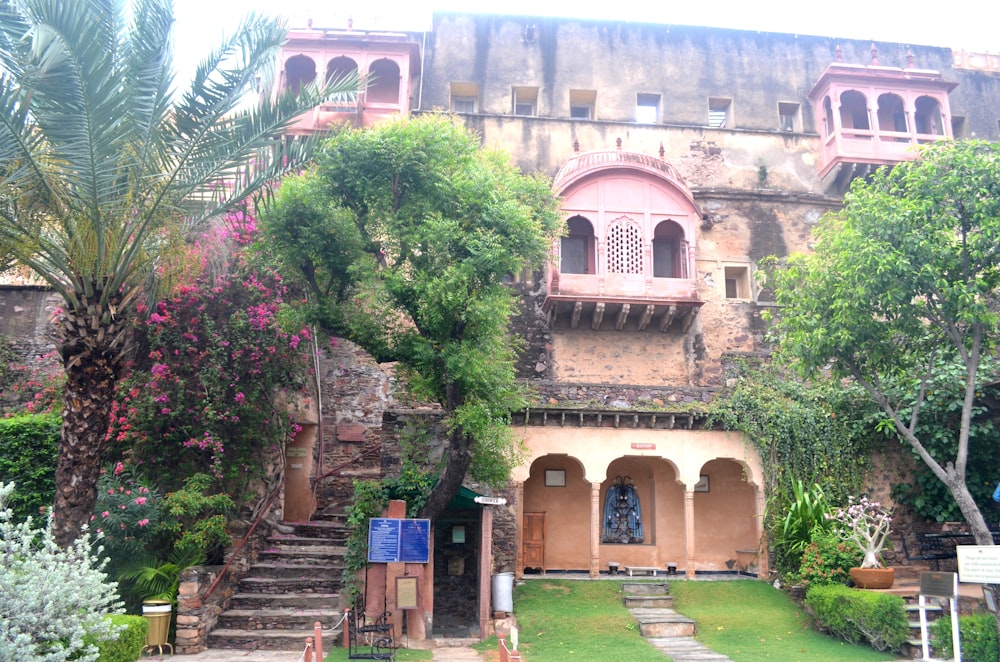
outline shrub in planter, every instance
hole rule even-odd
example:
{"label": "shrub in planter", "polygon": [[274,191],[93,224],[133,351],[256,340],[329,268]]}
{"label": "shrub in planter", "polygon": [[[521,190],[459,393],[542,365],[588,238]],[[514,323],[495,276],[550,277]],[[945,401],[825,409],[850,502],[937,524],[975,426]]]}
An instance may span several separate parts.
{"label": "shrub in planter", "polygon": [[799,576],[803,585],[807,587],[816,585],[839,584],[846,584],[850,578],[849,571],[851,567],[857,567],[863,555],[854,545],[838,538],[834,533],[816,530],[813,540],[805,547],[799,567]]}
{"label": "shrub in planter", "polygon": [[841,584],[812,586],[807,592],[805,603],[821,626],[827,629],[833,634],[851,643],[866,642],[877,650],[898,650],[907,637],[909,630],[903,600],[899,596],[852,589]]}
{"label": "shrub in planter", "polygon": [[111,624],[118,629],[118,635],[116,639],[92,642],[88,640],[87,643],[96,643],[98,650],[97,662],[135,662],[140,659],[145,646],[148,623],[144,617],[131,615],[121,615],[115,614],[107,617]]}
{"label": "shrub in planter", "polygon": [[[966,662],[994,662],[1000,658],[995,616],[991,614],[975,614],[966,616],[960,616],[959,623],[962,659]],[[947,659],[954,656],[950,616],[946,615],[930,624],[931,645]]]}

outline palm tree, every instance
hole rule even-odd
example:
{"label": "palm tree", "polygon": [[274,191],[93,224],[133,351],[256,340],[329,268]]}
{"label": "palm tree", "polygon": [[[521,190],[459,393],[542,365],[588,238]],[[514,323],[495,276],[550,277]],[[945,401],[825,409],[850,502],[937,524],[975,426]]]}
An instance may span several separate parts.
{"label": "palm tree", "polygon": [[122,375],[130,346],[130,322],[152,290],[170,244],[184,229],[266,195],[270,183],[288,171],[300,169],[312,152],[313,140],[275,139],[295,117],[333,93],[350,94],[356,80],[261,101],[252,109],[241,106],[245,94],[268,70],[286,34],[279,22],[250,15],[221,46],[202,61],[188,90],[175,95],[171,59],[172,0],[1,0],[0,5],[0,256],[9,251],[61,295],[65,302],[57,321],[57,344],[66,375],[61,442],[56,472],[55,534],[62,545],[74,539],[91,514],[116,383]]}

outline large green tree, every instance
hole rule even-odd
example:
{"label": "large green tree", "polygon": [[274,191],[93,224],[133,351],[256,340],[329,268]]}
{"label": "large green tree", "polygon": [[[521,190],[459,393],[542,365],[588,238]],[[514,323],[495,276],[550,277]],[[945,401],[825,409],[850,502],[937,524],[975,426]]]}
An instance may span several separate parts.
{"label": "large green tree", "polygon": [[[881,169],[868,182],[857,180],[846,197],[842,212],[826,216],[818,226],[815,253],[792,256],[776,276],[780,350],[809,372],[831,369],[835,375],[852,378],[864,388],[885,413],[886,421],[947,488],[965,518],[978,544],[993,545],[992,536],[967,484],[970,431],[982,387],[997,377],[987,367],[1000,339],[997,295],[1000,284],[1000,145],[971,142],[941,142],[923,149],[916,160]],[[930,434],[940,435],[939,427],[920,424],[927,402],[956,392],[958,417],[945,453],[938,438],[931,444]]]}
{"label": "large green tree", "polygon": [[57,539],[64,545],[74,538],[91,514],[116,382],[123,373],[130,343],[129,322],[139,301],[150,293],[163,265],[159,259],[186,226],[213,217],[258,194],[283,173],[301,168],[311,153],[312,141],[275,141],[275,137],[300,113],[316,105],[330,90],[302,89],[299,94],[266,98],[250,108],[241,105],[246,93],[270,72],[286,32],[277,21],[251,16],[201,63],[189,87],[174,91],[171,55],[172,3],[168,0],[4,0],[0,6],[0,255],[9,250],[64,298],[58,321],[57,343],[67,377],[56,480],[55,525]]}
{"label": "large green tree", "polygon": [[510,412],[523,404],[514,373],[515,343],[508,331],[518,298],[507,282],[531,264],[541,265],[559,224],[556,202],[545,179],[521,174],[505,154],[480,148],[479,138],[448,116],[428,115],[411,120],[390,121],[370,130],[343,129],[325,143],[316,168],[299,178],[284,180],[275,206],[264,216],[265,244],[279,253],[307,287],[314,317],[328,330],[357,342],[380,359],[399,361],[411,390],[443,407],[449,432],[444,467],[420,514],[433,520],[446,506],[470,470],[475,478],[497,485],[506,480],[518,454],[507,424]]}

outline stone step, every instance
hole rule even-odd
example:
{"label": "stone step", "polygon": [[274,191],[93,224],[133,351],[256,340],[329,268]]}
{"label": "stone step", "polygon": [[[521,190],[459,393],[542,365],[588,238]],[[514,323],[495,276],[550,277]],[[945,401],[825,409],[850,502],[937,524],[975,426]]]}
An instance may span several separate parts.
{"label": "stone step", "polygon": [[696,632],[696,624],[692,619],[677,613],[671,609],[659,608],[635,608],[630,611],[636,618],[641,634],[645,637],[667,637],[694,636]]}
{"label": "stone step", "polygon": [[[216,628],[209,633],[207,639],[208,649],[267,650],[303,651],[307,637],[313,637],[313,631],[311,626],[308,630],[248,630],[224,628]],[[326,632],[324,630],[324,642],[328,641]],[[330,635],[329,641],[334,641],[333,637],[339,635]]]}
{"label": "stone step", "polygon": [[279,578],[340,580],[343,568],[343,562],[321,562],[304,563],[285,561],[279,562],[269,562],[255,563],[250,566],[250,577],[266,577]]}
{"label": "stone step", "polygon": [[286,523],[286,525],[291,527],[292,531],[291,535],[313,538],[328,538],[340,535],[346,535],[348,532],[345,522],[339,521],[316,520],[316,521],[293,523]]}
{"label": "stone step", "polygon": [[295,547],[306,546],[331,546],[342,548],[348,536],[346,530],[342,536],[323,537],[309,536],[303,536],[292,534],[278,534],[267,537],[268,545],[274,547],[284,547],[291,546]]}
{"label": "stone step", "polygon": [[665,595],[669,593],[669,584],[665,582],[623,582],[621,585],[624,593],[628,595]]}
{"label": "stone step", "polygon": [[267,576],[252,576],[243,578],[239,583],[237,590],[245,593],[272,594],[295,593],[299,594],[320,593],[337,593],[341,587],[340,575],[334,577],[319,577],[311,576],[286,578]]}
{"label": "stone step", "polygon": [[340,593],[250,593],[236,592],[231,599],[229,608],[235,610],[262,609],[310,609],[339,610],[340,600]]}
{"label": "stone step", "polygon": [[282,544],[261,549],[258,553],[258,558],[293,557],[299,559],[331,559],[343,557],[346,551],[346,547],[338,546],[317,544],[307,545],[298,545]]}
{"label": "stone step", "polygon": [[663,652],[674,662],[730,662],[730,658],[710,649],[691,637],[685,636],[681,637],[655,637],[646,639],[654,648]]}
{"label": "stone step", "polygon": [[672,608],[674,603],[674,596],[666,595],[624,595],[623,602],[626,608]]}
{"label": "stone step", "polygon": [[304,632],[313,628],[315,622],[319,621],[326,626],[331,626],[340,620],[340,614],[336,608],[322,609],[287,608],[268,608],[266,609],[230,609],[220,613],[217,624],[217,628],[226,629],[241,629],[250,631],[273,630],[296,630]]}

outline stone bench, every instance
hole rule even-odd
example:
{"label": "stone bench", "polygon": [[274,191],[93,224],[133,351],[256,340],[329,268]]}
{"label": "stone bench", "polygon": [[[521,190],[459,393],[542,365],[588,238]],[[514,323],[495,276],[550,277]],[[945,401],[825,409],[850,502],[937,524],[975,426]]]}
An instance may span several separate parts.
{"label": "stone bench", "polygon": [[667,572],[663,569],[655,566],[625,566],[625,570],[628,576],[634,576],[635,573],[646,573],[656,577],[658,573]]}

